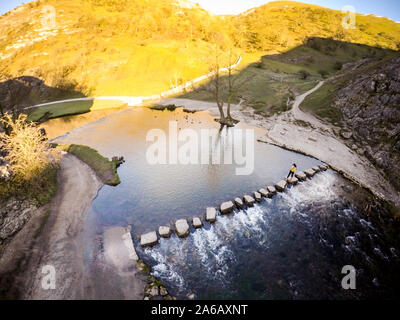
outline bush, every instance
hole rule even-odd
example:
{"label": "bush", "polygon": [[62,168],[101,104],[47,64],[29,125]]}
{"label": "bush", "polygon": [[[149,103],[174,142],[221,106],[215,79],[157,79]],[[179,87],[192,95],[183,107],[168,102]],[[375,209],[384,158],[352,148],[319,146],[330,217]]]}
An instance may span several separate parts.
{"label": "bush", "polygon": [[319,70],[318,72],[321,76],[321,77],[325,78],[328,74],[329,73],[325,70]]}
{"label": "bush", "polygon": [[337,70],[341,70],[343,66],[343,64],[341,62],[337,61],[334,63],[334,69]]}
{"label": "bush", "polygon": [[299,71],[300,79],[307,79],[311,74],[307,71],[302,69],[302,70]]}
{"label": "bush", "polygon": [[3,126],[6,132],[1,134],[1,138],[4,144],[3,148],[6,153],[5,160],[10,162],[11,168],[16,177],[24,181],[28,181],[38,176],[56,160],[58,156],[56,150],[50,148],[46,140],[43,136],[39,128],[26,121],[27,117],[24,113],[15,118],[9,114],[5,114],[1,120]]}
{"label": "bush", "polygon": [[2,150],[5,151],[5,161],[9,161],[12,174],[11,179],[0,184],[0,202],[12,196],[35,199],[39,205],[43,205],[52,199],[57,190],[58,152],[49,146],[39,129],[26,121],[26,115],[21,114],[15,118],[9,114],[5,114],[0,122],[6,130],[6,133],[0,133],[0,138],[3,144]]}

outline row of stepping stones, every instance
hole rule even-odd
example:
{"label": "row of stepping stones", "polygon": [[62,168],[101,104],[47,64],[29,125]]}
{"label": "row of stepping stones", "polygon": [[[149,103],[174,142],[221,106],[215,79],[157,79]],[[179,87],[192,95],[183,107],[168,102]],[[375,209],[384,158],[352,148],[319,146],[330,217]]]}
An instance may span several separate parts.
{"label": "row of stepping stones", "polygon": [[[232,212],[235,206],[240,209],[243,209],[245,205],[249,207],[254,206],[255,202],[261,202],[263,197],[270,198],[278,192],[283,192],[288,184],[293,185],[312,177],[318,172],[327,170],[328,166],[325,164],[323,165],[316,166],[303,172],[301,171],[295,174],[293,178],[282,180],[275,184],[275,186],[267,186],[266,189],[262,188],[257,191],[253,192],[253,196],[248,195],[244,195],[243,198],[235,198],[234,201],[228,201],[221,204],[219,210],[223,216]],[[180,219],[175,222],[175,232],[179,237],[184,238],[188,236],[190,232],[189,222],[185,219]],[[141,247],[151,246],[157,244],[159,240],[156,231],[152,231],[141,235],[140,241]],[[205,220],[210,223],[214,223],[217,218],[217,210],[213,207],[209,207],[206,209]],[[160,226],[158,230],[159,236],[163,238],[169,238],[173,232],[169,226]],[[196,229],[203,227],[203,223],[199,217],[194,217],[191,222],[193,227]]]}

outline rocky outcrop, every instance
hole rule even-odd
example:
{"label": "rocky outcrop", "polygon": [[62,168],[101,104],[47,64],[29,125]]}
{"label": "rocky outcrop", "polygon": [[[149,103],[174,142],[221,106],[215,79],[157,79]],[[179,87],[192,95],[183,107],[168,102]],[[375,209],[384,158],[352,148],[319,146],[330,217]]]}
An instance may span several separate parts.
{"label": "rocky outcrop", "polygon": [[26,200],[23,201],[15,199],[10,199],[4,203],[0,204],[0,244],[11,237],[15,234],[21,229],[34,213],[38,206],[34,202]]}
{"label": "rocky outcrop", "polygon": [[340,111],[344,128],[340,131],[340,135],[353,150],[359,154],[364,155],[378,168],[384,172],[391,183],[396,189],[400,191],[400,55],[387,61],[382,61],[367,69],[359,70],[340,84],[332,105]]}

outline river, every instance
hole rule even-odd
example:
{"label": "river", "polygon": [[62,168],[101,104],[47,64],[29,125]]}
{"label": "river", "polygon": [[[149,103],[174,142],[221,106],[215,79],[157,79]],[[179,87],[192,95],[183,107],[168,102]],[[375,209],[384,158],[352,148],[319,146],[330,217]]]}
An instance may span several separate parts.
{"label": "river", "polygon": [[[165,132],[168,142],[170,123],[176,123],[177,130],[191,129],[200,134],[201,129],[215,129],[215,146],[220,146],[223,154],[242,146],[237,140],[231,141],[232,128],[218,131],[219,126],[207,112],[185,113],[182,109],[158,111],[140,107],[123,110],[76,128],[80,116],[66,118],[67,127],[47,122],[58,143],[75,143],[91,146],[107,157],[124,156],[126,161],[118,170],[122,183],[116,187],[104,186],[93,203],[86,224],[94,235],[111,226],[132,226],[132,234],[139,256],[152,266],[152,273],[167,284],[169,291],[179,298],[186,298],[193,293],[197,299],[355,299],[373,297],[392,297],[398,294],[399,277],[395,271],[399,266],[399,241],[395,231],[398,226],[384,206],[376,203],[368,192],[348,181],[332,170],[317,174],[314,178],[289,189],[271,199],[265,199],[251,208],[235,211],[232,215],[220,217],[214,225],[205,224],[204,228],[192,231],[189,237],[182,240],[173,235],[170,239],[161,239],[160,245],[142,250],[138,242],[140,234],[158,229],[159,225],[171,225],[179,218],[204,217],[206,207],[217,206],[226,201],[274,183],[285,177],[290,166],[295,162],[303,170],[322,163],[315,159],[256,141],[265,132],[240,123],[235,129],[254,130],[254,169],[250,175],[236,175],[237,164],[150,164],[145,154],[152,142],[145,140],[149,130],[157,128]],[[341,287],[342,269],[346,265],[353,265],[357,271],[357,290],[345,290]],[[88,250],[98,250],[88,244]]]}

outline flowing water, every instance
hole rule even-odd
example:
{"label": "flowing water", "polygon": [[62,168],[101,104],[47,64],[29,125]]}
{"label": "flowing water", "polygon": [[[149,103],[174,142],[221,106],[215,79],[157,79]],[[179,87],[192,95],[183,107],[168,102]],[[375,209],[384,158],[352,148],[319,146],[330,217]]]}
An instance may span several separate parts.
{"label": "flowing water", "polygon": [[[374,201],[369,193],[330,170],[285,191],[250,208],[239,210],[228,216],[219,216],[215,224],[205,224],[203,229],[192,230],[187,239],[180,239],[174,235],[169,239],[162,239],[155,247],[143,249],[138,243],[138,237],[141,233],[158,229],[158,225],[172,225],[177,218],[204,217],[205,208],[246,194],[284,178],[291,164],[295,161],[301,170],[320,164],[318,160],[255,141],[254,173],[247,176],[235,175],[236,164],[172,165],[149,165],[145,155],[150,143],[145,140],[149,129],[158,128],[168,133],[170,120],[175,121],[178,129],[191,128],[197,131],[206,128],[218,129],[218,125],[208,113],[185,114],[180,108],[174,111],[154,111],[144,108],[124,110],[78,128],[56,139],[60,143],[75,143],[89,145],[108,157],[123,155],[126,161],[118,170],[122,183],[116,187],[104,186],[92,206],[87,223],[94,232],[113,225],[132,225],[132,234],[139,256],[152,266],[152,273],[165,283],[172,294],[180,298],[186,298],[193,292],[198,299],[224,298],[237,299],[295,299],[393,297],[399,294],[399,252],[398,223],[392,219],[386,209]],[[343,290],[341,286],[342,268],[346,265],[353,265],[357,271],[357,290]],[[229,129],[217,133],[216,144],[221,145],[223,152],[231,151],[241,145],[229,140]],[[262,130],[255,129],[255,139],[262,134]],[[247,125],[241,124],[237,128],[248,129]]]}

